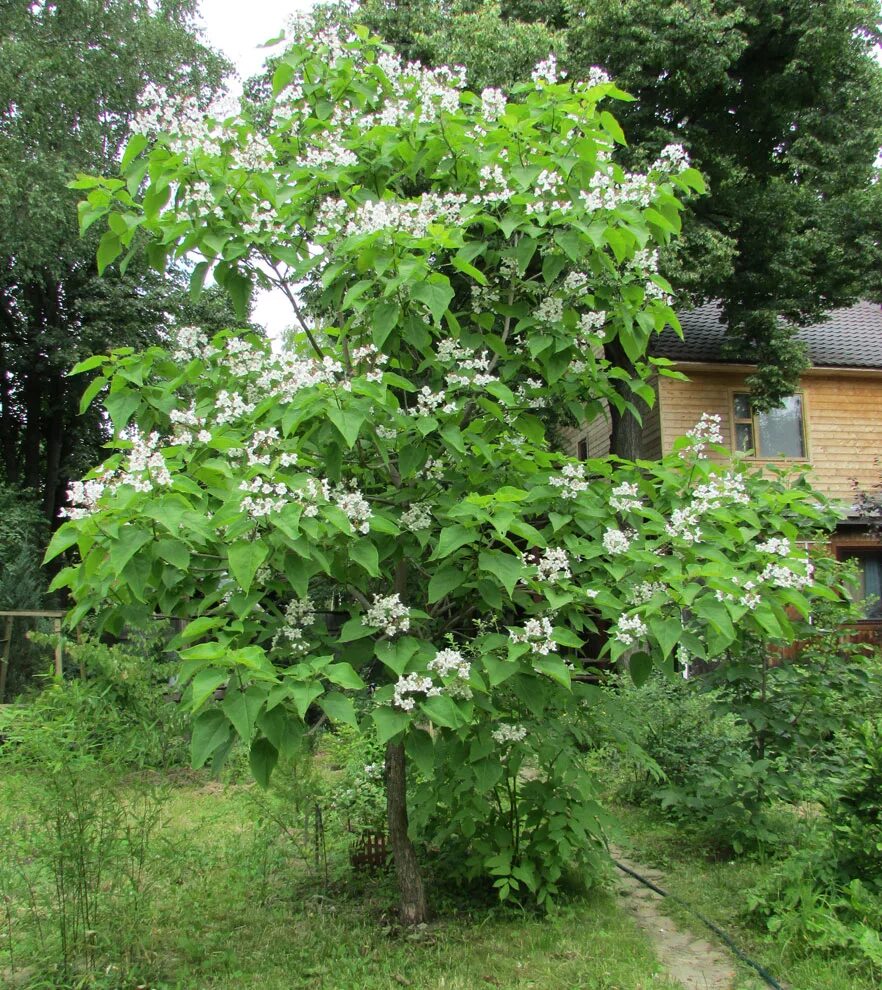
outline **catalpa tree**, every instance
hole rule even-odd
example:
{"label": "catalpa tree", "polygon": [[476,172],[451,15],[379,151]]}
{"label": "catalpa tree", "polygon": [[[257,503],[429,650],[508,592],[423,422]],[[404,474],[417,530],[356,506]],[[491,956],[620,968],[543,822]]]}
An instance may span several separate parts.
{"label": "catalpa tree", "polygon": [[[827,519],[815,495],[702,457],[719,438],[709,419],[662,464],[573,460],[556,451],[545,426],[549,409],[586,421],[627,394],[651,401],[650,376],[667,369],[644,356],[651,334],[676,323],[666,281],[656,272],[656,249],[678,231],[679,197],[702,187],[680,148],[668,148],[647,174],[628,174],[611,162],[611,147],[625,138],[606,104],[628,98],[598,70],[575,84],[560,78],[551,57],[511,93],[464,91],[459,70],[407,65],[369,36],[302,24],[274,61],[272,105],[223,110],[170,103],[154,92],[125,155],[118,180],[81,177],[83,225],[105,222],[98,263],[108,265],[146,234],[155,262],[195,253],[194,287],[210,273],[243,303],[254,283],[274,283],[288,293],[299,327],[292,347],[279,354],[256,336],[182,331],[166,346],[94,357],[76,370],[100,370],[83,401],[101,398],[115,429],[114,453],[72,492],[72,504],[49,555],[77,548],[78,560],[56,579],[76,598],[71,624],[94,612],[103,629],[142,624],[157,611],[190,620],[177,642],[193,710],[193,764],[220,762],[238,737],[249,748],[254,775],[263,783],[318,715],[373,733],[385,746],[388,825],[406,922],[421,922],[427,908],[407,812],[456,870],[491,876],[502,895],[550,900],[566,865],[591,863],[599,846],[601,810],[579,755],[599,689],[582,679],[584,638],[604,628],[611,660],[627,655],[637,680],[680,648],[705,659],[722,653],[747,631],[786,639],[818,588],[795,540]],[[628,373],[603,360],[603,344],[615,338],[631,358]]]}

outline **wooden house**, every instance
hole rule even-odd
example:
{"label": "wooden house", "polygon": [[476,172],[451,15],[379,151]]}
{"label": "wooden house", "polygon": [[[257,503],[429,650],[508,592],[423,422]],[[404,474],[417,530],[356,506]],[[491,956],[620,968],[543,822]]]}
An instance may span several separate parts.
{"label": "wooden house", "polygon": [[[759,464],[808,465],[811,482],[840,505],[843,516],[832,545],[839,559],[855,558],[861,575],[860,595],[874,597],[858,635],[882,643],[882,543],[856,505],[856,491],[877,489],[882,479],[882,307],[865,301],[854,306],[832,312],[823,322],[798,330],[798,336],[807,346],[811,366],[802,376],[798,390],[780,408],[767,413],[753,411],[745,380],[755,367],[726,359],[724,352],[725,329],[718,304],[708,304],[682,314],[683,339],[669,331],[659,337],[653,351],[674,361],[676,369],[688,376],[688,382],[661,377],[654,382],[657,401],[645,419],[641,455],[650,460],[669,452],[675,439],[689,431],[705,412],[720,415],[725,445],[744,452]],[[563,430],[565,449],[582,458],[605,455],[609,450],[609,423],[601,417],[585,428]]]}

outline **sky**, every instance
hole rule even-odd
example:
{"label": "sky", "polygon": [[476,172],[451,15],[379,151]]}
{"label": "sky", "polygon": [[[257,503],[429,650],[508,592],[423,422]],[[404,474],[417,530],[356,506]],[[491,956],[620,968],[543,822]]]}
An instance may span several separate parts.
{"label": "sky", "polygon": [[[312,0],[201,0],[202,25],[207,40],[213,47],[221,50],[236,67],[239,77],[243,80],[257,73],[267,52],[259,47],[268,40],[277,37],[291,13],[308,9],[313,5]],[[278,339],[292,321],[290,305],[281,292],[259,292],[251,318],[266,329],[271,337]]]}

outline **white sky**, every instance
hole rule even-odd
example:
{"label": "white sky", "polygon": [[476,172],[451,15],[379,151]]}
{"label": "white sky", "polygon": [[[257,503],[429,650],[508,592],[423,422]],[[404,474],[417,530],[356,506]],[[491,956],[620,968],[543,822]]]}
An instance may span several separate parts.
{"label": "white sky", "polygon": [[[267,51],[259,47],[267,41],[278,36],[290,14],[313,7],[313,0],[201,0],[201,17],[206,39],[214,47],[221,50],[236,67],[238,76],[243,80],[256,73],[262,65]],[[256,298],[252,317],[256,323],[265,327],[270,336],[277,339],[294,320],[290,305],[280,292],[260,292]]]}

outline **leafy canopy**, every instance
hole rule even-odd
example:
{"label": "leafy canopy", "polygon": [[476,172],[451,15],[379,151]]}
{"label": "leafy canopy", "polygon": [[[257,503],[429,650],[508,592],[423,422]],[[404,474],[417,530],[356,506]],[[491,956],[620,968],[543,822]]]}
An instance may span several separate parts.
{"label": "leafy canopy", "polygon": [[[117,179],[82,178],[84,219],[104,224],[102,265],[121,255],[139,231],[149,234],[156,259],[197,252],[196,281],[208,272],[244,298],[254,280],[276,281],[288,291],[301,321],[297,348],[279,354],[252,335],[182,333],[172,347],[95,356],[75,370],[99,370],[84,400],[101,396],[115,429],[114,454],[75,490],[70,520],[56,535],[50,554],[76,547],[80,560],[58,576],[78,600],[71,623],[94,611],[105,629],[141,623],[156,610],[190,619],[179,641],[194,712],[193,762],[221,759],[237,736],[250,746],[253,772],[265,782],[279,755],[291,750],[314,712],[399,742],[428,777],[420,819],[442,842],[472,838],[467,869],[494,875],[502,897],[524,888],[543,901],[552,895],[567,860],[589,857],[600,814],[588,779],[578,768],[584,727],[564,717],[591,704],[595,689],[580,679],[586,639],[606,628],[611,658],[627,653],[638,680],[656,663],[671,668],[678,645],[702,657],[718,655],[749,629],[786,639],[818,588],[794,540],[829,519],[814,493],[736,470],[725,473],[700,454],[719,438],[708,421],[664,463],[578,462],[554,452],[540,416],[546,406],[566,406],[585,419],[598,412],[602,399],[627,406],[659,366],[643,359],[651,334],[676,321],[655,254],[679,229],[680,195],[702,185],[679,148],[667,149],[647,173],[625,173],[610,157],[624,137],[608,106],[628,98],[602,74],[576,86],[560,79],[552,57],[511,93],[466,91],[456,70],[407,66],[366,33],[307,26],[275,60],[271,115],[160,107],[139,121]],[[540,760],[546,776],[521,792],[509,788],[522,761]],[[630,354],[630,371],[608,363],[601,348],[614,339]],[[226,682],[231,688],[218,706],[212,693]]]}

